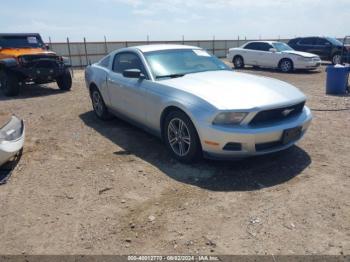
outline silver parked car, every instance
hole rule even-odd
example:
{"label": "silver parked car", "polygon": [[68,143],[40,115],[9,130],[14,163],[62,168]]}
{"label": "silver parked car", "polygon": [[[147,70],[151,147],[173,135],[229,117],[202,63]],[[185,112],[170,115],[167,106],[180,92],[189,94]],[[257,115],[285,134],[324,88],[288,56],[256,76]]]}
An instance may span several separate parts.
{"label": "silver parked car", "polygon": [[202,155],[213,158],[229,158],[265,154],[285,149],[296,143],[305,133],[312,119],[311,111],[305,106],[306,96],[292,85],[278,80],[233,71],[220,60],[200,48],[180,45],[148,45],[121,49],[113,52],[97,63],[87,67],[85,72],[86,84],[90,94],[95,114],[101,119],[109,119],[112,115],[116,115],[141,127],[163,139],[173,156],[182,161],[189,162]]}

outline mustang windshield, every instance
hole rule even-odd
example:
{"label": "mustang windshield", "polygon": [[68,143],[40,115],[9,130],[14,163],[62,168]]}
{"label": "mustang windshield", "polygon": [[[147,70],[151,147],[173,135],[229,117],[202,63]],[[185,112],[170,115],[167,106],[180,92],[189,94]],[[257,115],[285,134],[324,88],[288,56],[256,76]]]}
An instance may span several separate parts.
{"label": "mustang windshield", "polygon": [[40,48],[44,46],[44,44],[40,38],[38,36],[34,35],[22,36],[14,35],[12,36],[0,36],[0,47],[5,48]]}
{"label": "mustang windshield", "polygon": [[180,50],[171,50],[157,51],[145,53],[145,57],[147,61],[151,68],[153,74],[156,79],[163,79],[170,78],[181,77],[187,74],[208,71],[227,70],[231,70],[230,68],[217,58],[208,54],[205,50],[199,49],[182,49]]}
{"label": "mustang windshield", "polygon": [[279,52],[288,51],[292,51],[295,50],[288,45],[284,43],[273,43],[274,48]]}

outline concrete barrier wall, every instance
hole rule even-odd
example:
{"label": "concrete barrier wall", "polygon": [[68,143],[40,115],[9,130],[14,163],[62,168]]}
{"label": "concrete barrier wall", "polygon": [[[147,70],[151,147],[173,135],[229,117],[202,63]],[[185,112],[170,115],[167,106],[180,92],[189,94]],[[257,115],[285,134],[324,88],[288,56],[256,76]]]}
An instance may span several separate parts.
{"label": "concrete barrier wall", "polygon": [[[198,46],[205,49],[209,52],[220,58],[226,57],[227,49],[240,46],[249,41],[255,41],[253,40],[187,40],[183,41],[138,41],[116,42],[72,42],[50,43],[50,48],[58,54],[64,56],[69,57],[73,67],[85,67],[87,64],[96,62],[110,52],[121,48],[140,45],[155,44],[180,44]],[[288,42],[289,39],[268,39],[283,42]]]}

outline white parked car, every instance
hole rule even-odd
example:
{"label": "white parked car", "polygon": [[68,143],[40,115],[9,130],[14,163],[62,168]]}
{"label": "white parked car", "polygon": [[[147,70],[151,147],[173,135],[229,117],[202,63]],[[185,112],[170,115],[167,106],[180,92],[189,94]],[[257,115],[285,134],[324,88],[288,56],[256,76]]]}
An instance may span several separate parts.
{"label": "white parked car", "polygon": [[25,135],[25,127],[23,121],[14,116],[4,121],[0,117],[0,166],[4,164],[17,154],[23,147],[24,143]]}
{"label": "white parked car", "polygon": [[114,51],[97,63],[87,67],[85,73],[86,84],[92,101],[93,108],[97,117],[104,120],[110,118],[111,114],[116,115],[162,138],[172,155],[181,161],[188,162],[203,154],[208,157],[217,158],[229,158],[265,154],[285,149],[295,144],[306,133],[312,118],[311,111],[305,106],[306,96],[292,85],[278,80],[246,74],[234,71],[217,58],[198,47],[179,45],[146,45],[126,48]]}
{"label": "white parked car", "polygon": [[281,42],[269,41],[252,41],[254,42],[249,42],[238,48],[230,48],[227,56],[228,60],[232,62],[235,68],[242,68],[246,65],[261,67],[280,69],[283,72],[290,72],[296,69],[303,69],[312,70],[316,69],[321,65],[321,61],[320,57],[314,54],[304,52],[296,51],[286,44]]}

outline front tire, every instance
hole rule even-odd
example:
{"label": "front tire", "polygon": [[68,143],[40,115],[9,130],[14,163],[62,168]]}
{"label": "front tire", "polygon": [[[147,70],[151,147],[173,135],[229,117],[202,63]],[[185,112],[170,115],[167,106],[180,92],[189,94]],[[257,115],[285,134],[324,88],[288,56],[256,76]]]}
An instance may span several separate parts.
{"label": "front tire", "polygon": [[173,157],[182,162],[187,163],[193,162],[199,158],[201,151],[200,141],[196,130],[192,122],[188,116],[184,113],[180,111],[174,111],[169,113],[165,119],[163,131],[164,139],[166,145]]}
{"label": "front tire", "polygon": [[2,72],[0,76],[0,90],[5,94],[3,95],[8,96],[10,97],[19,95],[20,89],[22,83],[14,73],[8,72]]}
{"label": "front tire", "polygon": [[102,96],[98,89],[95,86],[91,91],[91,98],[94,111],[97,117],[102,120],[106,121],[112,119],[112,115],[108,112],[108,108],[106,106]]}
{"label": "front tire", "polygon": [[332,58],[332,64],[334,65],[343,63],[342,62],[342,58],[341,54],[337,53],[333,55]]}
{"label": "front tire", "polygon": [[292,72],[294,67],[293,62],[289,59],[282,59],[279,64],[279,69],[284,73],[288,73]]}
{"label": "front tire", "polygon": [[56,81],[59,88],[64,91],[69,91],[71,89],[72,85],[72,79],[70,71],[67,69],[66,69],[63,74],[58,77],[57,77]]}
{"label": "front tire", "polygon": [[244,62],[243,57],[239,56],[236,56],[234,57],[232,62],[233,62],[235,68],[238,69],[244,68],[245,64],[244,66]]}

